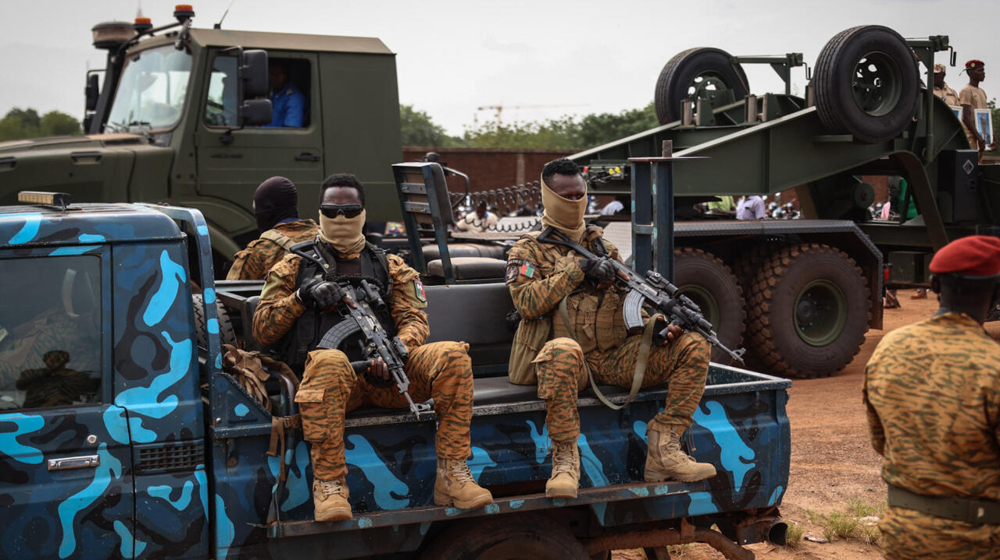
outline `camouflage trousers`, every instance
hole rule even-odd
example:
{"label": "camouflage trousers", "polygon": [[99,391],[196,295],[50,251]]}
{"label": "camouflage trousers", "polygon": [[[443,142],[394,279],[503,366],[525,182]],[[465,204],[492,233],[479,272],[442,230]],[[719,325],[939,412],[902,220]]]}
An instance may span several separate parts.
{"label": "camouflage trousers", "polygon": [[882,548],[886,558],[892,560],[934,559],[939,560],[1000,560],[1000,525],[980,525],[946,519],[907,509],[890,507],[879,524],[882,537]]}
{"label": "camouflage trousers", "polygon": [[[699,334],[686,333],[666,346],[655,346],[651,349],[642,388],[668,382],[669,387],[664,410],[657,414],[653,421],[665,425],[678,425],[686,429],[692,422],[692,417],[704,391],[710,355],[710,344]],[[584,387],[587,374],[583,366],[584,355],[579,344],[573,338],[555,338],[545,344],[534,360],[538,386],[538,397],[546,401],[547,409],[546,423],[549,435],[553,441],[575,441],[579,435],[579,414],[577,408],[577,393]],[[595,382],[601,385],[612,385],[627,389],[631,388],[642,335],[633,335],[617,348],[609,351],[594,350],[585,355]]]}
{"label": "camouflage trousers", "polygon": [[[355,373],[346,355],[338,350],[323,349],[310,352],[305,365],[304,376],[296,398],[302,418],[305,439],[311,443],[311,456],[315,478],[332,481],[347,474],[344,443],[345,414],[360,407],[405,408],[409,405],[394,383],[386,387],[373,385],[364,376]],[[439,342],[420,346],[412,351],[404,368],[410,381],[409,394],[417,404],[433,397],[438,424],[436,436],[436,453],[439,458],[466,459],[470,454],[470,427],[473,403],[473,379],[467,344],[455,342]]]}

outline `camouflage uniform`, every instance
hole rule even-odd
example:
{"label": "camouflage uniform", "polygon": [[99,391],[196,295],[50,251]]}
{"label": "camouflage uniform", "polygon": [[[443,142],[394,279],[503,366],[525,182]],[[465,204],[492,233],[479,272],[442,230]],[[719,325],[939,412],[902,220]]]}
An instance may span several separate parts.
{"label": "camouflage uniform", "polygon": [[16,384],[17,389],[27,391],[23,408],[33,408],[70,405],[83,398],[93,397],[100,386],[100,379],[90,377],[84,373],[65,368],[71,357],[66,351],[56,350],[45,353],[43,360],[47,367],[23,371]]}
{"label": "camouflage uniform", "polygon": [[[418,285],[418,274],[397,256],[388,255],[389,273],[392,280],[392,291],[388,302],[398,335],[411,354],[404,368],[410,381],[410,395],[416,403],[433,397],[438,423],[436,449],[438,458],[466,460],[470,454],[470,425],[473,401],[472,370],[466,344],[455,342],[424,344],[429,334],[422,287]],[[311,456],[316,479],[333,480],[346,475],[343,435],[346,413],[362,406],[404,408],[409,405],[395,386],[377,386],[355,373],[346,355],[339,350],[319,349],[310,352],[306,361],[304,377],[296,397],[302,415],[305,440],[312,442]],[[256,339],[263,345],[274,344],[291,329],[307,308],[295,297],[301,257],[289,254],[269,272],[260,305],[255,313],[253,326]]]}
{"label": "camouflage uniform", "polygon": [[[1000,348],[976,322],[964,314],[948,313],[887,333],[866,366],[863,392],[873,446],[883,457],[882,477],[888,484],[924,496],[951,496],[1000,502]],[[983,559],[1000,557],[1000,525],[975,524],[943,518],[909,509],[890,507],[880,526],[883,536],[883,548],[887,558]]]}
{"label": "camouflage uniform", "polygon": [[266,279],[268,271],[286,255],[290,246],[297,243],[314,239],[318,233],[318,225],[312,220],[300,220],[276,224],[273,229],[267,231],[259,238],[250,242],[244,250],[238,252],[234,258],[234,262],[227,275],[227,280],[262,280]]}
{"label": "camouflage uniform", "polygon": [[[546,425],[550,436],[556,442],[575,441],[579,434],[579,417],[576,405],[578,391],[586,386],[586,372],[582,365],[585,356],[596,384],[631,388],[642,335],[628,335],[625,330],[621,306],[624,293],[614,286],[599,290],[584,282],[584,273],[577,264],[578,257],[565,247],[537,242],[530,234],[518,241],[510,251],[506,278],[516,307],[524,321],[551,321],[553,338],[544,343],[534,360],[539,397],[547,403]],[[652,347],[642,387],[670,382],[664,411],[655,416],[654,422],[680,427],[681,432],[689,426],[705,387],[710,353],[709,343],[697,333],[685,333],[671,343]],[[564,326],[557,307],[565,296],[570,320],[578,339],[571,338]],[[604,239],[608,255],[620,261],[618,250]],[[588,233],[588,243],[600,236],[600,230],[596,227]]]}

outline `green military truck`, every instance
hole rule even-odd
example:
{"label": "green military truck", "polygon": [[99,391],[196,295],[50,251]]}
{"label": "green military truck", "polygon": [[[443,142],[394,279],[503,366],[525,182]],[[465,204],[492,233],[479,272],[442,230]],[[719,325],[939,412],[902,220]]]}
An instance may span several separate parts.
{"label": "green military truck", "polygon": [[[675,156],[698,157],[676,168],[672,185],[677,209],[724,195],[771,195],[796,187],[804,219],[739,221],[708,216],[675,224],[674,282],[706,311],[724,342],[733,347],[745,344],[757,367],[789,377],[827,376],[848,364],[858,352],[868,328],[881,328],[883,287],[928,286],[927,266],[934,251],[953,239],[971,234],[1000,235],[1000,165],[980,164],[954,111],[924,85],[932,82],[934,54],[951,50],[947,35],[908,39],[883,26],[860,26],[836,34],[821,51],[804,97],[791,94],[790,71],[805,64],[800,53],[769,57],[739,57],[712,47],[681,51],[665,65],[655,88],[655,105],[661,126],[569,157],[586,167],[591,192],[610,194],[632,193],[636,178],[630,176],[629,158],[660,156],[664,142],[670,141]],[[887,220],[873,218],[874,190],[867,176],[899,176],[909,183],[904,209],[912,199],[920,215]],[[743,64],[769,64],[785,81],[785,93],[751,95]],[[606,227],[621,249],[642,225],[623,222]],[[999,300],[992,317],[1000,316]]]}
{"label": "green military truck", "polygon": [[[276,174],[288,177],[301,189],[300,212],[309,217],[318,210],[318,186],[327,175],[344,169],[355,173],[370,188],[369,219],[378,222],[398,215],[390,166],[402,158],[395,56],[379,39],[371,38],[268,33],[194,28],[190,6],[178,6],[175,23],[154,28],[145,21],[103,23],[94,27],[94,46],[109,52],[102,86],[94,72],[87,75],[87,136],[55,137],[0,143],[0,205],[15,203],[17,191],[27,189],[68,191],[76,202],[144,201],[196,207],[206,217],[218,266],[258,235],[252,209],[252,192],[261,181]],[[292,84],[306,97],[302,128],[258,126],[270,124],[268,64],[283,66]]]}

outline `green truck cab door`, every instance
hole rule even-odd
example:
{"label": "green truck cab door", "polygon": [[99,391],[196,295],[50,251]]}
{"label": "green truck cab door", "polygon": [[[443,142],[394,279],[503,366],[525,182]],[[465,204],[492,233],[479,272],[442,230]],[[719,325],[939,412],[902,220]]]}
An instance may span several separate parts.
{"label": "green truck cab door", "polygon": [[[0,499],[4,512],[0,557],[9,558],[131,558],[141,553],[144,546],[135,539],[135,511],[131,439],[125,410],[113,404],[112,336],[109,327],[112,314],[110,248],[104,244],[0,250],[0,296],[4,303],[0,311]],[[33,221],[42,217],[26,215],[25,233],[31,231]]]}
{"label": "green truck cab door", "polygon": [[196,128],[195,139],[197,154],[197,191],[199,196],[234,201],[245,213],[235,210],[231,213],[212,212],[208,217],[230,237],[251,234],[248,240],[256,236],[256,225],[252,216],[252,203],[254,190],[263,180],[276,175],[285,176],[295,183],[300,193],[300,201],[318,198],[318,188],[324,177],[322,111],[320,102],[317,55],[310,53],[272,51],[268,53],[272,68],[278,66],[285,77],[285,85],[271,93],[275,119],[270,126],[236,128],[235,88],[237,58],[232,51],[224,53],[214,49],[209,55],[210,73],[203,91],[199,93],[202,117]]}

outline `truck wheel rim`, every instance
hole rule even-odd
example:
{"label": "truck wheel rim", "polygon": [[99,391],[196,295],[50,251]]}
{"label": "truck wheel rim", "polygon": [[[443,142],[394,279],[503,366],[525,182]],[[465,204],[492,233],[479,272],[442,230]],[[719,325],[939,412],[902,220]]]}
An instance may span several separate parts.
{"label": "truck wheel rim", "polygon": [[794,305],[793,316],[796,331],[801,339],[812,346],[825,346],[836,340],[843,331],[847,320],[847,304],[845,296],[839,287],[830,281],[821,279],[810,282],[800,291]]}
{"label": "truck wheel rim", "polygon": [[715,100],[725,91],[731,89],[729,85],[723,77],[713,72],[705,72],[695,77],[687,90],[688,98],[693,100],[702,99],[706,99],[714,104]]}
{"label": "truck wheel rim", "polygon": [[898,104],[902,94],[902,78],[899,66],[890,56],[882,52],[870,52],[863,56],[857,63],[851,80],[852,92],[856,103],[860,109],[870,116],[883,116],[892,111]]}
{"label": "truck wheel rim", "polygon": [[718,323],[720,316],[717,302],[710,292],[701,286],[693,285],[688,285],[679,289],[678,293],[686,296],[699,306],[703,315],[713,326],[718,331]]}

